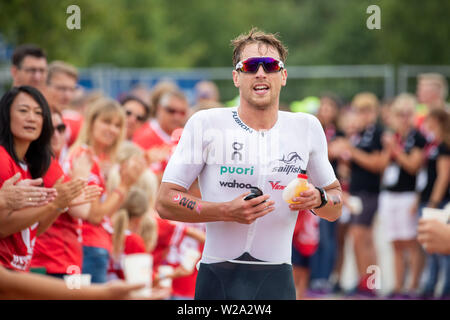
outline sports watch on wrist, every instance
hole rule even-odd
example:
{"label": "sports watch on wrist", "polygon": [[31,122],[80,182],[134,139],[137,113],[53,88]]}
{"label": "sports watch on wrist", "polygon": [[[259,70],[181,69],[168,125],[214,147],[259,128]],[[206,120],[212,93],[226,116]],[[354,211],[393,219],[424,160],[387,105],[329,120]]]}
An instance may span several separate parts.
{"label": "sports watch on wrist", "polygon": [[321,200],[321,204],[317,207],[313,208],[316,209],[320,208],[324,206],[328,203],[328,198],[326,193],[324,189],[319,187],[315,187],[320,193]]}

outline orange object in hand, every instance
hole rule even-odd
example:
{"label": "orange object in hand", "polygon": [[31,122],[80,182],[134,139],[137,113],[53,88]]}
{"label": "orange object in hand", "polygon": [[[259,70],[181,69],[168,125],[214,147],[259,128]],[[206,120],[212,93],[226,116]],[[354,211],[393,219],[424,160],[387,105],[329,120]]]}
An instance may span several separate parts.
{"label": "orange object in hand", "polygon": [[282,197],[284,201],[288,202],[286,203],[295,204],[299,202],[294,202],[292,199],[296,197],[299,197],[300,193],[309,189],[308,186],[308,180],[307,182],[308,176],[305,174],[298,174],[297,178],[290,182],[283,191]]}

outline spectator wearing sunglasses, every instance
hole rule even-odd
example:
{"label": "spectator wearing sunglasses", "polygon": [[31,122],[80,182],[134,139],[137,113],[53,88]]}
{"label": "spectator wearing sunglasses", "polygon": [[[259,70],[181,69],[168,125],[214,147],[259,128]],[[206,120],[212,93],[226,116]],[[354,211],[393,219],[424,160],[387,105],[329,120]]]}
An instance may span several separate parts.
{"label": "spectator wearing sunglasses", "polygon": [[125,111],[126,115],[126,124],[127,128],[126,137],[127,140],[132,140],[134,134],[145,122],[149,117],[150,113],[150,109],[149,105],[139,98],[133,95],[129,95],[120,101]]}
{"label": "spectator wearing sunglasses", "polygon": [[178,90],[169,90],[162,94],[156,106],[156,115],[154,119],[151,119],[149,123],[135,134],[133,138],[134,142],[147,151],[146,155],[151,168],[160,180],[165,169],[173,145],[171,136],[175,129],[183,127],[187,119],[189,110],[189,104],[184,94]]}
{"label": "spectator wearing sunglasses", "polygon": [[151,108],[150,117],[150,118],[154,118],[156,115],[156,106],[158,105],[161,98],[166,92],[179,90],[179,89],[178,85],[174,82],[170,80],[162,80],[157,83],[151,90],[149,103]]}
{"label": "spectator wearing sunglasses", "polygon": [[[186,222],[206,222],[206,239],[196,283],[195,299],[282,299],[296,299],[291,260],[293,233],[299,211],[313,209],[319,217],[335,222],[341,214],[342,203],[340,186],[328,159],[326,138],[318,118],[305,113],[292,113],[279,110],[280,91],[287,84],[287,72],[284,65],[288,52],[276,35],[264,33],[255,28],[248,33],[241,35],[232,41],[234,69],[232,73],[234,85],[240,90],[239,106],[230,108],[213,108],[195,113],[187,122],[178,145],[165,170],[157,201],[156,208],[162,218]],[[308,172],[309,182],[308,189],[292,199],[295,203],[289,204],[282,199],[283,187],[304,171]],[[187,190],[198,177],[202,198],[196,197]],[[259,195],[247,197],[256,186],[262,191]]]}
{"label": "spectator wearing sunglasses", "polygon": [[61,112],[57,110],[52,110],[52,120],[54,128],[54,132],[51,141],[51,147],[55,157],[62,166],[67,155],[68,149],[65,134],[67,126],[63,121]]}
{"label": "spectator wearing sunglasses", "polygon": [[12,57],[12,65],[10,70],[13,80],[12,87],[22,86],[31,86],[36,88],[43,92],[45,88],[47,76],[47,61],[46,54],[43,49],[31,44],[25,44],[17,47],[14,51]]}
{"label": "spectator wearing sunglasses", "polygon": [[[90,202],[96,199],[100,194],[101,189],[96,186],[90,186],[85,189],[84,194],[76,202],[76,207],[74,202],[70,209],[60,215],[49,228],[36,239],[35,249],[31,264],[31,268],[45,268],[47,274],[56,277],[61,278],[67,274],[71,274],[75,266],[81,271],[82,254],[81,237],[81,218],[86,217],[89,212],[90,206]],[[44,183],[51,184],[51,181],[63,174],[65,181],[73,180],[77,178],[87,179],[83,171],[85,170],[73,170],[69,176],[65,176],[61,168],[62,162],[61,154],[67,150],[64,134],[65,126],[59,111],[53,109],[52,116],[52,121],[55,129],[51,141],[51,146],[55,157],[47,173],[44,177]],[[83,162],[83,158],[79,158],[77,162],[79,167],[85,167],[89,168],[89,163]]]}

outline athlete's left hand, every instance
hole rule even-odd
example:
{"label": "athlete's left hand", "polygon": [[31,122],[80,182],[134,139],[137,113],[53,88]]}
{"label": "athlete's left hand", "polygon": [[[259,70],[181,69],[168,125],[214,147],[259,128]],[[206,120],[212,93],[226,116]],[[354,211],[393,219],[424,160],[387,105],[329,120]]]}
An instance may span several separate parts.
{"label": "athlete's left hand", "polygon": [[301,193],[299,197],[294,197],[292,200],[297,203],[293,204],[289,204],[289,208],[294,211],[305,210],[313,209],[317,207],[321,204],[321,199],[319,190],[316,189],[312,184],[308,183],[308,190],[305,191]]}

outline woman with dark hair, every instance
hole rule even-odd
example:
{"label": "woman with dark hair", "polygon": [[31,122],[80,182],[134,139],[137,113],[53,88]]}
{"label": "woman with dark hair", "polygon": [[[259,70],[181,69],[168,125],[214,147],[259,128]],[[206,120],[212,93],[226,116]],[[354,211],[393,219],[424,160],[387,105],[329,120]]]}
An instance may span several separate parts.
{"label": "woman with dark hair", "polygon": [[0,99],[0,186],[7,180],[19,172],[22,179],[35,179],[43,177],[44,187],[54,187],[57,192],[56,199],[44,206],[24,209],[0,213],[0,264],[10,269],[27,271],[30,266],[36,236],[44,232],[63,211],[70,205],[72,200],[79,196],[83,190],[85,182],[79,179],[62,184],[62,177],[56,175],[51,186],[46,181],[46,176],[52,162],[52,156],[50,141],[54,130],[48,105],[44,97],[37,89],[27,86],[13,87]]}
{"label": "woman with dark hair", "polygon": [[[35,88],[29,86],[13,87],[2,98],[0,102],[0,143],[17,163],[24,162],[24,158],[32,178],[37,178],[42,176],[46,171],[50,165],[52,155],[50,141],[53,134],[53,128],[50,111],[47,103],[43,95]],[[31,112],[30,120],[26,123],[23,123],[30,112]],[[13,121],[16,120],[23,119],[23,121]]]}

